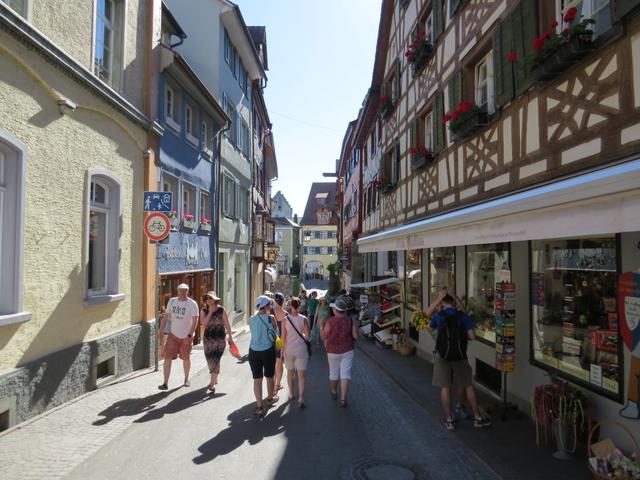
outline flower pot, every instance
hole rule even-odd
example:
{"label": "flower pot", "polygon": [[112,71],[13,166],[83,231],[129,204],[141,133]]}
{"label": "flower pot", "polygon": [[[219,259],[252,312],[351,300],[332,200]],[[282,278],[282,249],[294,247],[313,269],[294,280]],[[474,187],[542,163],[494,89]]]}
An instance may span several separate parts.
{"label": "flower pot", "polygon": [[411,157],[411,168],[412,172],[419,170],[423,168],[428,164],[432,162],[434,158],[431,152],[423,155]]}
{"label": "flower pot", "polygon": [[426,65],[433,52],[433,46],[430,44],[426,44],[419,51],[414,59],[411,63],[412,74],[415,78],[423,69]]}
{"label": "flower pot", "polygon": [[390,193],[391,192],[395,189],[395,185],[391,184],[387,184],[383,185],[380,185],[379,187],[379,191],[384,194]]}
{"label": "flower pot", "polygon": [[173,231],[177,231],[178,225],[178,218],[174,216],[175,217],[169,217],[170,221],[170,230]]}
{"label": "flower pot", "polygon": [[196,225],[194,218],[190,219],[183,218],[182,223],[182,228],[185,230],[195,231]]}
{"label": "flower pot", "polygon": [[575,63],[581,59],[593,50],[592,33],[584,33],[579,35],[575,35],[570,38],[566,45],[559,49],[558,54],[561,60],[566,63]]}
{"label": "flower pot", "polygon": [[212,228],[211,224],[209,223],[200,223],[200,230],[202,233],[206,233],[208,234],[211,232]]}
{"label": "flower pot", "polygon": [[458,123],[455,127],[451,128],[451,132],[453,133],[455,138],[466,138],[488,123],[488,115],[486,111],[479,110],[470,115],[462,122]]}

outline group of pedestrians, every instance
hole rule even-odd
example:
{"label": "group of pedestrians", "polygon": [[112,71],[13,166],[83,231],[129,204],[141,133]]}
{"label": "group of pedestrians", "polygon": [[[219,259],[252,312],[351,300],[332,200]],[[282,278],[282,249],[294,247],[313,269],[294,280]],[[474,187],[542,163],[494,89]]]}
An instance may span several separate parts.
{"label": "group of pedestrians", "polygon": [[[292,402],[296,397],[299,409],[306,409],[305,394],[306,373],[314,342],[318,351],[326,351],[329,368],[329,386],[331,398],[338,400],[341,407],[346,407],[355,343],[358,337],[357,326],[349,312],[353,309],[352,299],[343,292],[330,304],[325,296],[318,299],[315,291],[308,296],[303,290],[301,297],[285,298],[284,294],[266,292],[255,300],[256,313],[249,319],[250,339],[248,359],[253,379],[253,389],[256,401],[255,416],[264,417],[263,384],[266,378],[266,400],[270,406],[278,401],[285,367],[287,372],[288,399]],[[478,406],[472,381],[472,370],[466,355],[468,341],[475,340],[474,327],[458,297],[444,287],[426,312],[431,318],[430,329],[437,334],[434,355],[433,385],[441,388],[441,399],[445,415],[445,426],[450,432],[455,429],[456,418],[469,418],[465,403],[469,404],[473,413],[474,427],[481,428],[491,424],[490,419],[482,414]],[[188,295],[189,285],[179,284],[177,297],[170,298],[160,324],[159,339],[164,360],[164,382],[157,388],[167,390],[173,359],[183,359],[184,386],[190,387],[190,354],[196,329],[201,325],[204,352],[211,376],[207,390],[214,393],[220,371],[220,360],[228,344],[237,353],[228,316],[215,292],[211,291],[203,295],[201,308]],[[452,409],[452,389],[457,393],[458,401],[456,408]]]}
{"label": "group of pedestrians", "polygon": [[[327,353],[329,368],[330,392],[332,398],[337,400],[340,389],[340,406],[346,407],[348,386],[350,381],[354,347],[357,336],[356,326],[347,312],[352,306],[350,297],[340,296],[331,305],[324,296],[318,300],[315,290],[308,297],[303,293],[302,298],[295,297],[286,299],[282,293],[260,295],[256,301],[256,312],[249,320],[250,340],[248,359],[253,379],[253,389],[256,400],[256,417],[264,416],[263,395],[263,383],[266,378],[266,401],[270,404],[278,403],[284,371],[286,367],[289,401],[296,399],[299,409],[306,409],[305,394],[306,373],[314,342],[319,352],[321,345]],[[170,299],[160,324],[159,339],[161,353],[164,358],[163,383],[157,387],[161,390],[168,390],[169,382],[173,361],[179,358],[183,361],[184,387],[190,387],[190,356],[196,329],[201,325],[204,353],[211,377],[206,390],[214,393],[220,371],[220,360],[228,345],[236,349],[228,316],[215,292],[211,291],[203,295],[201,308],[194,299],[188,298],[189,287],[185,283],[178,285],[178,295]]]}
{"label": "group of pedestrians", "polygon": [[[271,298],[267,295],[260,296],[256,302],[257,312],[251,317],[249,322],[251,337],[248,357],[253,377],[256,403],[255,416],[260,417],[264,416],[263,393],[263,383],[266,378],[267,397],[266,401],[271,405],[279,401],[279,390],[283,389],[281,384],[284,368],[287,370],[288,401],[294,401],[297,393],[297,405],[301,410],[307,407],[304,399],[307,366],[312,352],[312,338],[318,347],[322,338],[329,362],[330,393],[333,399],[338,399],[338,381],[340,381],[340,407],[346,407],[348,386],[350,381],[354,346],[357,339],[357,329],[352,319],[347,313],[350,307],[350,298],[345,296],[339,297],[328,306],[326,298],[316,300],[314,291],[304,304],[299,297],[293,297],[286,302],[283,294],[277,293]],[[302,314],[303,307],[312,319]],[[297,382],[297,392],[294,386]]]}

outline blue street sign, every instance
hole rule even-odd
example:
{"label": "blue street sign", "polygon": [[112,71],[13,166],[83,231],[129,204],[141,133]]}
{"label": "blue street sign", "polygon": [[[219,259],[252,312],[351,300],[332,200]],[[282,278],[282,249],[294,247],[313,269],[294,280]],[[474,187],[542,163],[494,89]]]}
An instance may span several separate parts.
{"label": "blue street sign", "polygon": [[171,212],[172,208],[173,192],[144,192],[144,196],[143,207],[145,212]]}

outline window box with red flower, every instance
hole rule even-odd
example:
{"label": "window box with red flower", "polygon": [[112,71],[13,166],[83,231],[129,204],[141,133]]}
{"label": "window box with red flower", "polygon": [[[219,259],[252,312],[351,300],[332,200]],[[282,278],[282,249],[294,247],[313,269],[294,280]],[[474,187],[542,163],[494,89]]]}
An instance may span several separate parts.
{"label": "window box with red flower", "polygon": [[168,211],[167,215],[170,221],[170,229],[173,231],[177,231],[178,225],[178,220],[177,211],[173,210],[169,212]]}
{"label": "window box with red flower", "polygon": [[449,128],[452,134],[457,138],[466,138],[488,123],[488,115],[487,110],[476,105],[468,101],[461,101],[456,108],[456,109],[444,116],[443,122],[449,124]]}
{"label": "window box with red flower", "polygon": [[427,37],[426,32],[418,32],[415,37],[414,41],[410,44],[405,52],[405,56],[411,66],[412,74],[413,76],[417,76],[425,66],[432,55],[434,51],[433,45]]}
{"label": "window box with red flower", "polygon": [[193,231],[196,229],[196,222],[194,216],[191,214],[184,214],[182,217],[182,227],[184,230],[188,230]]}
{"label": "window box with red flower", "polygon": [[395,189],[395,184],[394,184],[389,180],[388,180],[384,177],[378,177],[372,181],[372,184],[382,193],[389,193]]}
{"label": "window box with red flower", "polygon": [[423,145],[419,144],[415,147],[410,148],[409,152],[411,157],[410,159],[411,171],[414,172],[423,168],[434,160],[433,154]]}
{"label": "window box with red flower", "polygon": [[210,234],[212,227],[211,221],[210,219],[205,217],[201,217],[200,220],[200,232],[208,234]]}
{"label": "window box with red flower", "polygon": [[[535,52],[525,59],[525,61],[534,80],[538,82],[547,82],[555,78],[561,73],[580,60],[593,50],[593,44],[592,39],[593,35],[592,26],[596,22],[591,18],[579,21],[576,20],[577,10],[574,6],[565,11],[563,18],[564,24],[568,25],[562,32],[558,33],[559,22],[555,20],[551,22],[549,30],[544,31],[540,36],[532,41],[532,47]],[[509,52],[508,59],[511,63],[518,61],[516,52]]]}
{"label": "window box with red flower", "polygon": [[390,96],[385,95],[385,96],[380,97],[380,105],[379,112],[382,119],[386,119],[390,117],[393,112],[395,106],[393,101]]}

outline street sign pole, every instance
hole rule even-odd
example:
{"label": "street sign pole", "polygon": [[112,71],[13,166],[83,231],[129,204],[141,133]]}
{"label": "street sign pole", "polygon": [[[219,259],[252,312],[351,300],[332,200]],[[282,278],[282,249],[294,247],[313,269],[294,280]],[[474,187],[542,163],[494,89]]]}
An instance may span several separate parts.
{"label": "street sign pole", "polygon": [[157,331],[155,345],[155,367],[154,371],[158,373],[159,367],[159,343],[161,338],[163,338],[163,334],[160,330],[161,326],[161,320],[159,300],[160,297],[159,292],[160,287],[159,262],[160,255],[159,254],[159,242],[150,242],[155,243],[156,251],[155,277],[154,300],[154,310],[156,318]]}

